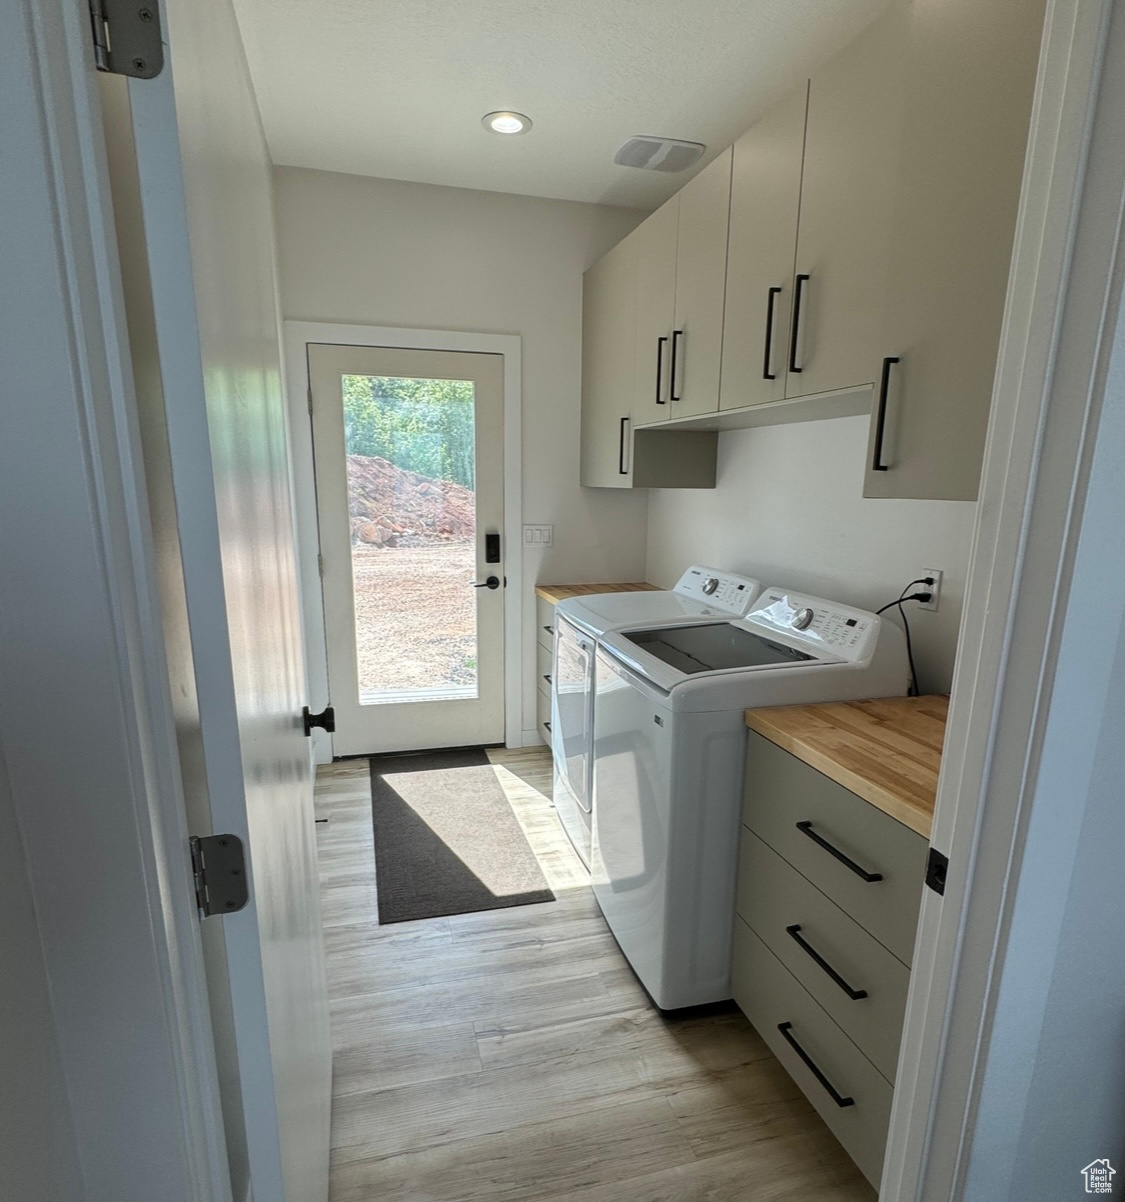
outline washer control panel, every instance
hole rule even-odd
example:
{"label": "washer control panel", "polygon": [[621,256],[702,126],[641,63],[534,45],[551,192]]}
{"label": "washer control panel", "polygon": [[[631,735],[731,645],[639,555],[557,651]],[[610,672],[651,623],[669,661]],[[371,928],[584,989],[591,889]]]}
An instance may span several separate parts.
{"label": "washer control panel", "polygon": [[855,661],[866,660],[873,653],[881,620],[874,614],[826,600],[794,593],[781,588],[769,587],[762,594],[756,606],[747,616],[747,622],[787,635],[796,642],[814,644],[844,659]]}
{"label": "washer control panel", "polygon": [[694,565],[686,570],[674,590],[677,594],[702,602],[713,612],[743,617],[750,611],[758,597],[762,587],[757,581],[750,578],[699,565]]}

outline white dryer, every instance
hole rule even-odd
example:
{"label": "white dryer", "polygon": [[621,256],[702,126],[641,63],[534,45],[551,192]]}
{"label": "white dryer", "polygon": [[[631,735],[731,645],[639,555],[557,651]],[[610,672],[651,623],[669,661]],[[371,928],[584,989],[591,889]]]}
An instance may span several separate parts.
{"label": "white dryer", "polygon": [[902,630],[869,612],[769,587],[745,619],[631,627],[606,634],[597,649],[594,736],[592,876],[596,898],[619,945],[656,1005],[666,1011],[730,998],[730,961],[746,739],[744,712],[747,708],[901,695],[908,689],[909,670]]}
{"label": "white dryer", "polygon": [[757,580],[695,564],[686,570],[673,590],[599,594],[564,600],[555,607],[555,644],[552,673],[552,750],[554,765],[554,802],[561,821],[585,865],[590,866],[594,682],[596,643],[606,634],[624,626],[656,626],[743,615],[749,612],[761,589]]}

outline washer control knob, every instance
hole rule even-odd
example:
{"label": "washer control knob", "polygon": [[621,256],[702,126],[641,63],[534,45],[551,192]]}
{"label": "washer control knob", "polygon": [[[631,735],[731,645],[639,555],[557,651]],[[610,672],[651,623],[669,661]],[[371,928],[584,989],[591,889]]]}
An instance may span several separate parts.
{"label": "washer control knob", "polygon": [[793,628],[799,630],[805,630],[810,626],[814,618],[814,611],[808,607],[804,607],[796,612],[793,618],[792,623]]}
{"label": "washer control knob", "polygon": [[707,577],[702,586],[702,592],[706,595],[711,595],[715,593],[719,584],[718,577]]}

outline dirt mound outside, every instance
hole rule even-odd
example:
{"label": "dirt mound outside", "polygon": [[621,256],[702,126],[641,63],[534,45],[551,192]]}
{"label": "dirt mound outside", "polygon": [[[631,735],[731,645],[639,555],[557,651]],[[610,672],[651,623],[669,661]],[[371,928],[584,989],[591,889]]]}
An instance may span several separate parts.
{"label": "dirt mound outside", "polygon": [[438,543],[471,542],[475,534],[475,497],[472,490],[452,482],[430,478],[398,467],[381,457],[348,454],[347,458],[348,496],[352,541],[379,548],[399,546],[423,546]]}

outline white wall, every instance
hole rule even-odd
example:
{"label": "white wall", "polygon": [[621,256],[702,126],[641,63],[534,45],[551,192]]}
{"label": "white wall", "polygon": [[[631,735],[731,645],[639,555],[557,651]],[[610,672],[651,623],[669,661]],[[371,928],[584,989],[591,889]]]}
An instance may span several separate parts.
{"label": "white wall", "polygon": [[639,579],[645,567],[645,494],[579,488],[581,273],[645,216],[635,210],[400,182],[293,168],[277,168],[275,177],[283,313],[286,319],[518,334],[523,340],[523,521],[554,524],[554,545],[543,552],[526,552],[521,590],[525,596],[523,728],[531,733],[535,727],[533,587],[535,583]]}
{"label": "white wall", "polygon": [[973,502],[865,500],[861,494],[869,417],[852,417],[726,432],[719,439],[718,487],[714,490],[652,490],[649,505],[647,579],[667,587],[690,562],[704,562],[758,576],[767,584],[777,584],[873,609],[897,597],[904,585],[930,567],[945,573],[938,613],[909,610],[922,691],[949,691],[976,506]]}
{"label": "white wall", "polygon": [[75,1146],[50,1013],[47,980],[29,883],[4,766],[0,758],[0,946],[3,950],[3,970],[0,974],[0,1158],[4,1196],[38,1202],[75,1202],[84,1195],[79,1179]]}

